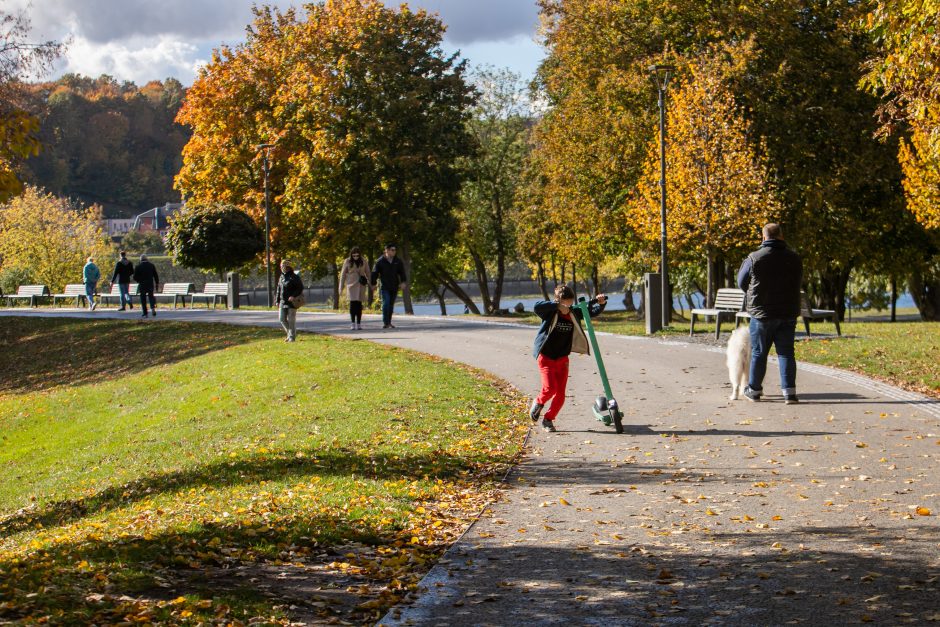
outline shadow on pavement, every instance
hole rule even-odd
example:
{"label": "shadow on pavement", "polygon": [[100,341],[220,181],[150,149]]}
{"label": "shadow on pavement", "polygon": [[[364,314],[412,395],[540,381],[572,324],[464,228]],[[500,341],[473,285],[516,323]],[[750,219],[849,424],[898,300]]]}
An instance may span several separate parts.
{"label": "shadow on pavement", "polygon": [[912,527],[888,530],[842,527],[762,532],[753,530],[717,535],[704,532],[647,543],[569,548],[550,545],[517,547],[477,547],[473,550],[449,554],[447,568],[453,584],[431,589],[414,613],[401,607],[401,624],[460,625],[774,625],[919,624],[939,620],[936,601],[940,586],[940,568],[932,557],[940,532],[934,527]]}

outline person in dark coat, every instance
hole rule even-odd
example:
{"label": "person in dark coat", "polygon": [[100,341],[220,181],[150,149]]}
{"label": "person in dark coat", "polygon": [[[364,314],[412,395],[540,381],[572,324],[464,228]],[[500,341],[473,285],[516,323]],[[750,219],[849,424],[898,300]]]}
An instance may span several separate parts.
{"label": "person in dark coat", "polygon": [[134,280],[138,282],[142,313],[142,317],[148,317],[147,302],[149,300],[153,316],[156,317],[156,306],[155,293],[159,288],[159,278],[156,268],[148,259],[146,255],[141,255],[139,263],[134,270],[132,275]]}
{"label": "person in dark coat", "polygon": [[282,273],[276,291],[276,303],[279,308],[279,320],[287,335],[286,342],[296,342],[296,318],[298,307],[295,300],[303,296],[304,287],[300,278],[294,271],[291,263],[283,259],[280,265]]}
{"label": "person in dark coat", "polygon": [[127,307],[133,310],[133,304],[129,292],[130,283],[134,273],[134,265],[127,257],[125,251],[120,251],[120,257],[115,266],[111,279],[111,284],[118,283],[120,294],[120,306],[119,311],[125,311]]}
{"label": "person in dark coat", "polygon": [[801,306],[801,289],[803,268],[800,256],[785,243],[779,224],[769,223],[762,228],[763,241],[760,248],[745,259],[738,273],[738,285],[747,295],[747,310],[750,315],[751,356],[748,385],[745,390],[745,397],[752,401],[759,401],[764,393],[762,385],[766,370],[767,359],[772,344],[776,349],[784,399],[787,404],[799,403],[796,390],[795,329]]}
{"label": "person in dark coat", "polygon": [[397,251],[395,244],[386,244],[384,254],[375,264],[371,274],[371,282],[374,290],[377,280],[381,280],[383,328],[395,328],[392,322],[392,316],[399,287],[407,284],[407,279],[403,262],[395,256]]}

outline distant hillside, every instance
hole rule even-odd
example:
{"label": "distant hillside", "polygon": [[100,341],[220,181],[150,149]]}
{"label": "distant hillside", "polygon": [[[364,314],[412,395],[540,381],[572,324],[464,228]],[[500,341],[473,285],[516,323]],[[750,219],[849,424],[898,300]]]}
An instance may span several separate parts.
{"label": "distant hillside", "polygon": [[173,189],[173,179],[182,165],[181,152],[191,134],[188,128],[173,123],[186,91],[177,80],[153,81],[139,88],[132,82],[119,83],[107,75],[96,79],[69,74],[53,82],[28,85],[32,107],[41,119],[42,152],[27,162],[26,181],[50,191],[104,206],[106,217],[130,217],[155,206],[180,201],[180,194]]}

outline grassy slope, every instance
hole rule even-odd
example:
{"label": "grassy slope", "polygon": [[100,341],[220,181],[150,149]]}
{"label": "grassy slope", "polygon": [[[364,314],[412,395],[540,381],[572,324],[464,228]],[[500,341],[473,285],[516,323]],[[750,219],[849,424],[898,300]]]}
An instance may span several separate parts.
{"label": "grassy slope", "polygon": [[[7,373],[0,384],[0,587],[0,621],[64,612],[68,622],[109,622],[124,616],[180,622],[201,617],[265,616],[268,620],[285,620],[276,603],[235,588],[230,595],[197,583],[207,570],[255,564],[290,560],[326,559],[339,574],[358,577],[364,587],[346,617],[368,622],[405,592],[474,512],[494,479],[514,459],[527,425],[516,422],[522,400],[478,372],[374,344],[308,336],[290,346],[276,331],[228,326],[27,319],[5,319],[0,329],[0,371]],[[145,601],[87,601],[90,595],[142,595]],[[358,546],[342,560],[327,559],[329,546]],[[157,592],[165,588],[183,594],[173,599]],[[318,608],[324,619],[341,609]]]}

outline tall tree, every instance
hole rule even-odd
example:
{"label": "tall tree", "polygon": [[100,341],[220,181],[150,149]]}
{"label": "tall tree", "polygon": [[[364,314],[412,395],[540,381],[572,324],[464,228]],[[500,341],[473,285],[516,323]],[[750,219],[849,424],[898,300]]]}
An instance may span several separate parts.
{"label": "tall tree", "polygon": [[[682,66],[680,86],[672,90],[668,113],[669,142],[666,157],[668,165],[666,182],[669,193],[667,236],[674,263],[707,261],[706,298],[713,303],[715,291],[722,284],[716,266],[723,262],[739,262],[747,250],[754,248],[756,233],[761,225],[780,216],[781,208],[766,159],[750,138],[750,126],[730,89],[738,74],[744,70],[754,50],[750,41],[744,44],[711,47]],[[659,140],[657,136],[650,144],[644,170],[628,214],[628,220],[637,234],[656,248],[661,236]]]}
{"label": "tall tree", "polygon": [[[519,76],[509,71],[484,68],[476,73],[474,82],[480,93],[468,125],[476,144],[476,153],[462,161],[466,177],[461,193],[461,201],[456,215],[459,223],[458,239],[471,259],[481,293],[484,311],[489,314],[499,309],[507,263],[515,257],[515,234],[510,212],[521,184],[522,171],[528,147],[526,137],[530,122],[526,87]],[[494,284],[492,293],[489,287],[491,277]]]}
{"label": "tall tree", "polygon": [[[260,7],[243,46],[218,50],[190,90],[178,120],[193,127],[194,136],[184,150],[184,165],[176,183],[186,196],[201,202],[227,202],[258,215],[263,202],[257,143],[274,143],[270,181],[275,242],[280,251],[298,251],[305,259],[334,262],[352,243],[370,247],[381,241],[397,241],[406,265],[425,254],[433,255],[456,229],[452,209],[457,205],[460,179],[455,160],[470,153],[472,143],[465,127],[474,93],[464,80],[464,64],[440,49],[444,28],[437,18],[405,6],[391,10],[376,0],[331,0],[305,6],[306,15]],[[407,290],[405,308],[411,309]]]}
{"label": "tall tree", "polygon": [[37,153],[40,147],[38,135],[38,120],[27,110],[21,82],[32,75],[41,73],[49,69],[52,63],[63,51],[61,43],[50,41],[36,43],[29,40],[30,23],[25,13],[13,14],[0,10],[0,203],[23,190],[17,171],[23,159]]}

